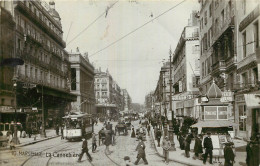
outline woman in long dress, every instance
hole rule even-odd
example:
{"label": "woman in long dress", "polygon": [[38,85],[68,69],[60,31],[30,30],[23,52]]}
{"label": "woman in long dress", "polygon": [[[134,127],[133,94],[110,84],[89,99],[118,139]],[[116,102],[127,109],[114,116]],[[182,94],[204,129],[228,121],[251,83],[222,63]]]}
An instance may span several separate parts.
{"label": "woman in long dress", "polygon": [[135,138],[136,137],[134,127],[132,127],[132,129],[131,138]]}

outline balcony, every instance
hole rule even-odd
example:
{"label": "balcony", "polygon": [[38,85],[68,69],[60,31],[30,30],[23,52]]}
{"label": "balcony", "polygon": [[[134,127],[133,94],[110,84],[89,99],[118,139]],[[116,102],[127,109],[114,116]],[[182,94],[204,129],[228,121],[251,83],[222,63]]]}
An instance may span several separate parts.
{"label": "balcony", "polygon": [[232,70],[235,66],[236,68],[237,63],[237,59],[236,56],[232,56],[234,57],[228,57],[226,60],[226,69],[228,70]]}
{"label": "balcony", "polygon": [[33,22],[43,31],[49,35],[49,36],[63,47],[65,48],[66,46],[66,44],[60,36],[58,35],[51,29],[39,18],[38,17],[35,13],[31,12],[29,8],[22,2],[20,1],[16,1],[17,5],[17,9],[21,12]]}
{"label": "balcony", "polygon": [[231,84],[231,86],[228,86],[228,89],[233,90],[231,91],[243,92],[256,91],[259,87],[260,86],[256,83],[242,83],[238,84]]}
{"label": "balcony", "polygon": [[256,53],[252,53],[254,54],[251,54],[246,57],[242,60],[238,62],[237,68],[238,72],[244,71],[244,70],[253,65],[256,65],[257,64],[256,59],[257,61],[256,57]]}
{"label": "balcony", "polygon": [[212,65],[212,74],[217,75],[218,75],[222,72],[226,70],[226,65],[225,60],[220,60],[218,61]]}

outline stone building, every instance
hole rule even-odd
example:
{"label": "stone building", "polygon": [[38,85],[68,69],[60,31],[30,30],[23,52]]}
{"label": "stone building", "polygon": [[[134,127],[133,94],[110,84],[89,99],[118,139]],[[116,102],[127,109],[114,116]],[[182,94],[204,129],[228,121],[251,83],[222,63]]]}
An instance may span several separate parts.
{"label": "stone building", "polygon": [[[235,21],[235,5],[236,1],[208,1],[200,0],[199,2],[201,7],[199,15],[200,25],[200,44],[201,48],[200,55],[200,67],[201,65],[200,74],[201,72],[200,81],[200,89],[203,96],[207,96],[212,88],[213,87],[219,88],[222,93],[221,95],[214,98],[209,98],[208,103],[202,104],[201,117],[203,119],[207,118],[207,115],[217,115],[211,117],[210,116],[211,120],[225,120],[234,121],[233,92],[233,88],[236,83],[236,61],[237,57],[236,53],[235,44],[237,39],[234,33]],[[226,116],[217,116],[221,113]]]}
{"label": "stone building", "polygon": [[[237,85],[233,88],[235,88],[235,122],[239,123],[239,127],[235,130],[238,137],[249,139],[254,131],[259,133],[260,127],[260,105],[254,108],[250,108],[249,103],[245,99],[245,95],[256,94],[260,95],[259,76],[259,66],[257,63],[257,56],[260,57],[259,46],[260,38],[259,34],[260,14],[260,1],[236,1],[236,7],[240,10],[236,10],[236,27],[235,31],[238,38],[236,45],[237,51]],[[254,123],[259,125],[254,126]]]}
{"label": "stone building", "polygon": [[200,67],[199,63],[200,61],[199,57],[200,57],[199,28],[196,16],[197,12],[193,11],[191,15],[190,24],[184,28],[178,43],[174,52],[172,63],[173,63],[172,72],[174,94],[173,98],[174,102],[174,110],[176,110],[176,116],[189,116],[197,118],[198,116],[198,109],[196,106],[198,105],[196,97],[199,93],[198,84],[199,86],[200,72]]}
{"label": "stone building", "polygon": [[131,103],[132,105],[132,100],[127,90],[126,89],[122,89],[123,96],[124,100],[124,111],[126,111],[126,112],[132,109]]}
{"label": "stone building", "polygon": [[94,83],[94,69],[93,65],[89,61],[87,53],[86,53],[82,56],[78,49],[77,52],[73,53],[69,53],[69,60],[71,64],[70,66],[71,74],[71,93],[77,95],[77,101],[71,103],[72,112],[73,111],[91,114],[96,114],[95,104]]}
{"label": "stone building", "polygon": [[[18,117],[18,121],[38,128],[40,127],[42,120],[42,112],[44,110],[47,127],[50,127],[60,122],[61,118],[67,110],[68,112],[70,102],[76,100],[76,96],[71,94],[67,82],[70,77],[69,62],[68,55],[64,49],[67,46],[63,40],[63,34],[60,16],[55,9],[55,3],[52,1],[48,4],[42,1],[36,1],[11,1],[11,11],[13,11],[13,19],[15,22],[15,35],[13,45],[13,57],[20,58],[24,61],[24,65],[18,66],[16,72],[9,79],[13,77],[15,78],[17,83],[16,92],[17,96],[15,105],[17,105],[18,112],[24,112],[26,116]],[[3,118],[7,120],[9,118]]]}

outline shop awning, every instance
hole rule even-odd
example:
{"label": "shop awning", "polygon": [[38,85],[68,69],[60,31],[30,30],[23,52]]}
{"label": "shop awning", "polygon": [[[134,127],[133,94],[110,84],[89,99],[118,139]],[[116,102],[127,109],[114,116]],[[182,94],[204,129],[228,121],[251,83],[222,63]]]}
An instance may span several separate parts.
{"label": "shop awning", "polygon": [[208,100],[210,101],[203,103],[200,104],[203,106],[224,106],[228,105],[228,103],[224,103],[220,101],[220,98],[216,98],[216,99],[211,98],[211,99]]}
{"label": "shop awning", "polygon": [[237,126],[239,125],[235,123],[227,120],[209,120],[207,121],[200,121],[197,123],[191,126],[191,127],[196,128],[200,127],[203,128],[213,128],[228,127],[233,126]]}

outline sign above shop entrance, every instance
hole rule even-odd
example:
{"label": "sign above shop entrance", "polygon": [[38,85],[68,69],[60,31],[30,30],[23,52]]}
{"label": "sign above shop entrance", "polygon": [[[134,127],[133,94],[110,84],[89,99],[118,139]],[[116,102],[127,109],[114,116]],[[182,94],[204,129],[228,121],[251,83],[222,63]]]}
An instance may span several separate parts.
{"label": "sign above shop entrance", "polygon": [[220,99],[221,102],[229,102],[234,101],[234,92],[229,91],[225,91],[223,92],[222,93],[222,97]]}

